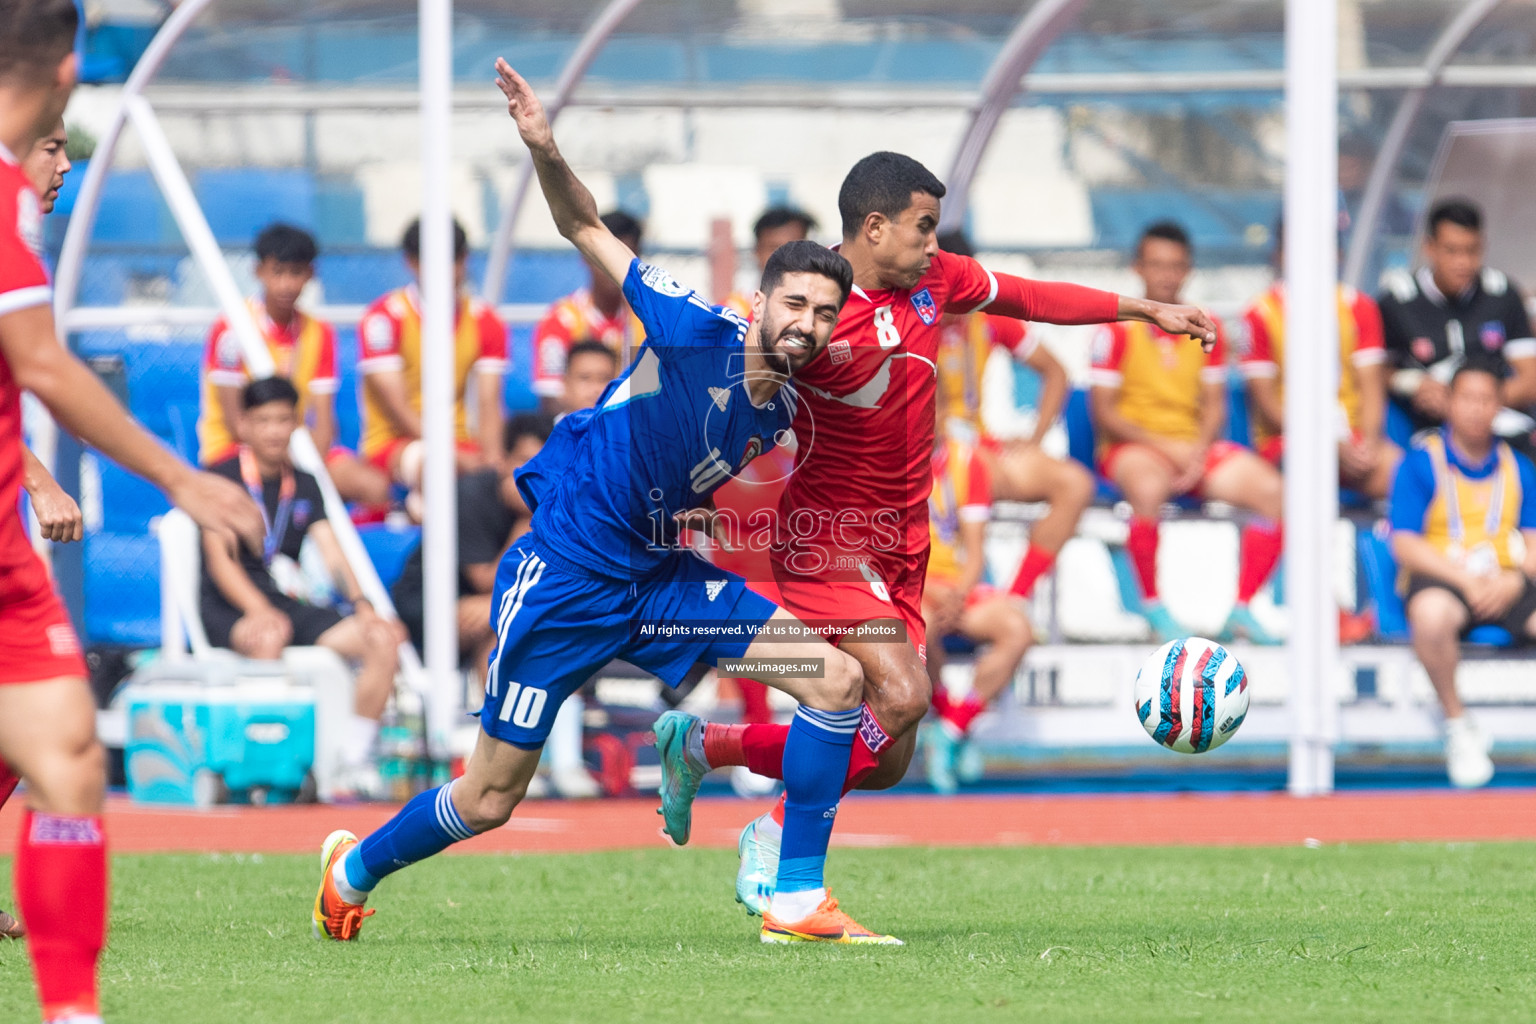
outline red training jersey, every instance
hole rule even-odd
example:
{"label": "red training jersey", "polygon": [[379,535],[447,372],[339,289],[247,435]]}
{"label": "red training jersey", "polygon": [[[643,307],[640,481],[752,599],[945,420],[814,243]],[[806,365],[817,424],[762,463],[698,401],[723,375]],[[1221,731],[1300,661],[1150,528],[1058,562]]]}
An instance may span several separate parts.
{"label": "red training jersey", "polygon": [[[21,391],[14,379],[8,362],[0,354],[0,608],[14,605],[49,587],[46,571],[31,547],[25,524],[18,511],[23,479]],[[51,302],[50,283],[40,257],[42,241],[42,212],[39,198],[12,155],[0,145],[0,316]]]}

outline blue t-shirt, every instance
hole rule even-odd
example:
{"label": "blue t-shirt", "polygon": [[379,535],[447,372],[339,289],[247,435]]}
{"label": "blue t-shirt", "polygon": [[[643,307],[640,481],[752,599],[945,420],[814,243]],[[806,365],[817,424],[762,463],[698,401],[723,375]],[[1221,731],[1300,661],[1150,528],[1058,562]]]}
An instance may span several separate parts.
{"label": "blue t-shirt", "polygon": [[606,389],[594,408],[565,416],[539,454],[515,473],[516,484],[533,513],[532,528],[538,538],[560,556],[597,574],[622,579],[640,579],[650,574],[679,546],[674,514],[704,505],[712,493],[765,450],[787,442],[798,398],[787,383],[759,409],[749,397],[743,348],[748,323],[730,309],[711,306],[656,267],[634,260],[624,281],[624,295],[645,328],[646,341],[632,365]]}
{"label": "blue t-shirt", "polygon": [[[1392,530],[1423,534],[1427,513],[1436,493],[1437,485],[1435,470],[1430,452],[1419,444],[1411,447],[1398,467],[1390,494],[1389,520]],[[1519,529],[1536,529],[1536,469],[1528,458],[1519,452],[1513,452],[1521,488],[1521,503],[1518,522]],[[1449,429],[1441,428],[1441,434],[1448,463],[1467,478],[1475,480],[1485,479],[1497,470],[1499,456],[1497,446],[1481,464],[1469,464],[1460,455],[1450,440]]]}

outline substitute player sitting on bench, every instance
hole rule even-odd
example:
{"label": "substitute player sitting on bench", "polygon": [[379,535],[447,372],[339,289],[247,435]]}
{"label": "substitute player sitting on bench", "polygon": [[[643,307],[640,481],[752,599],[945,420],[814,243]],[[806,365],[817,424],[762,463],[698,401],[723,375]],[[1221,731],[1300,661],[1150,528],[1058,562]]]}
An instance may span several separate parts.
{"label": "substitute player sitting on bench", "polygon": [[1521,643],[1536,636],[1536,468],[1493,432],[1501,406],[1501,381],[1485,364],[1462,366],[1451,379],[1446,407],[1446,425],[1425,437],[1403,459],[1392,487],[1390,516],[1393,549],[1406,580],[1406,608],[1412,644],[1433,685],[1445,715],[1445,752],[1450,782],[1461,787],[1482,787],[1493,775],[1488,743],[1467,715],[1456,688],[1460,639],[1479,624],[1499,624]]}
{"label": "substitute player sitting on bench", "polygon": [[[1161,641],[1188,635],[1160,601],[1155,570],[1162,504],[1185,493],[1224,502],[1258,513],[1242,530],[1237,601],[1221,634],[1224,639],[1243,632],[1256,643],[1277,643],[1250,613],[1249,603],[1273,571],[1281,552],[1282,481],[1277,469],[1240,444],[1220,439],[1227,419],[1225,344],[1221,337],[1208,355],[1194,337],[1168,335],[1154,325],[1132,322],[1107,325],[1094,339],[1090,407],[1100,440],[1099,472],[1122,490],[1133,511],[1126,545],[1140,582],[1149,627]],[[1138,243],[1133,268],[1145,285],[1147,299],[1177,303],[1192,268],[1192,244],[1183,229],[1169,221],[1148,226]]]}
{"label": "substitute player sitting on bench", "polygon": [[[354,712],[343,757],[345,787],[367,794],[373,790],[368,773],[379,720],[390,695],[398,665],[397,645],[406,638],[401,624],[381,618],[363,596],[326,518],[322,494],[315,477],[290,465],[288,441],[298,425],[298,393],[285,377],[256,380],[244,387],[238,432],[242,442],[237,453],[209,468],[211,472],[243,484],[263,510],[266,527],[261,553],[234,548],[226,539],[204,533],[201,615],[210,642],[254,659],[278,660],[286,646],[323,646],[362,666],[357,674]],[[297,590],[299,554],[306,536],[312,537],[353,613],[347,617],[330,607],[304,603],[286,592]]]}

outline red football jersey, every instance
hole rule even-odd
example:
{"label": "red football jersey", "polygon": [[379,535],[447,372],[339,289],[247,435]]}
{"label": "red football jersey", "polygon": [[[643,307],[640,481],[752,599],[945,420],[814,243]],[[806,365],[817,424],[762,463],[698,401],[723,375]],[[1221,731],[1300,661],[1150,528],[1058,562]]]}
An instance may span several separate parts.
{"label": "red football jersey", "polygon": [[986,307],[998,293],[998,280],[974,259],[940,251],[927,272],[911,289],[867,291],[854,287],[826,351],[795,377],[802,399],[794,426],[800,454],[780,507],[782,525],[802,551],[812,541],[823,550],[864,555],[893,580],[913,555],[921,555],[929,544],[928,499],[933,483],[931,464],[935,433],[936,365],[943,313],[969,313]]}
{"label": "red football jersey", "polygon": [[[23,473],[20,393],[7,362],[0,354],[0,608],[13,605],[49,586],[44,567],[33,551],[22,516],[18,512]],[[38,196],[8,151],[0,146],[0,316],[51,302],[51,287],[41,260],[42,213]]]}

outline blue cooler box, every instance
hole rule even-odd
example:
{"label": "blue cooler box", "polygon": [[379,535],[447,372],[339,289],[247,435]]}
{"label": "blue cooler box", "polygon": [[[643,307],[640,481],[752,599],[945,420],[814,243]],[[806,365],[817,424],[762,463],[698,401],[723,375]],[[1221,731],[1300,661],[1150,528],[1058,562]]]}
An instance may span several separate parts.
{"label": "blue cooler box", "polygon": [[290,675],[281,665],[222,659],[209,662],[157,663],[137,672],[119,691],[113,703],[124,709],[126,720],[125,767],[130,797],[143,802],[205,806],[228,802],[287,802],[313,798],[314,783],[311,773],[315,747],[315,710],[311,687]]}

